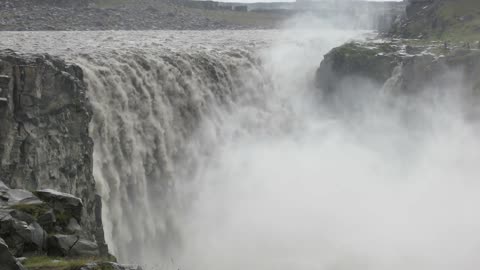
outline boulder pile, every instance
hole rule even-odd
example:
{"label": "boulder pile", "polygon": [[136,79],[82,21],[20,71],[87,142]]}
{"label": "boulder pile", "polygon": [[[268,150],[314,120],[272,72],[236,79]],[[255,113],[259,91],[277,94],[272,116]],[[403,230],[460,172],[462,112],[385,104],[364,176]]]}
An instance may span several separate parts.
{"label": "boulder pile", "polygon": [[[83,212],[83,204],[81,199],[70,194],[60,192],[50,189],[44,189],[31,192],[23,189],[12,189],[0,181],[0,270],[15,270],[24,269],[18,258],[27,258],[37,256],[99,258],[101,254],[100,249],[95,240],[88,239],[88,233],[80,226]],[[84,269],[102,269],[102,263],[92,263],[84,266]],[[110,269],[134,269],[111,263]],[[115,260],[113,256],[108,257]]]}

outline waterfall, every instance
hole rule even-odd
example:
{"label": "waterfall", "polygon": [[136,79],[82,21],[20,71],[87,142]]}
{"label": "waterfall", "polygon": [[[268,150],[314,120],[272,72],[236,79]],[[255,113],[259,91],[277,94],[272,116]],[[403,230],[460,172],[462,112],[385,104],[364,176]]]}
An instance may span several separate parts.
{"label": "waterfall", "polygon": [[[263,269],[267,270],[310,269],[428,270],[477,269],[480,219],[477,208],[480,185],[477,180],[479,155],[478,124],[465,117],[465,107],[459,94],[462,90],[461,77],[433,85],[418,95],[405,96],[395,90],[402,78],[400,66],[383,87],[356,79],[339,97],[337,106],[328,106],[314,86],[314,77],[323,55],[335,46],[357,36],[358,32],[312,28],[304,31],[164,32],[63,34],[67,49],[61,53],[82,67],[94,114],[90,129],[94,143],[94,176],[104,201],[103,216],[107,240],[113,253],[123,262],[141,262],[148,270],[167,269]],[[40,37],[37,41],[40,47],[51,46]]]}
{"label": "waterfall", "polygon": [[[139,51],[114,54],[78,60],[84,70],[85,80],[89,88],[94,112],[94,118],[91,125],[91,135],[95,141],[94,174],[100,191],[107,204],[104,221],[108,238],[119,257],[134,260],[142,259],[148,250],[166,247],[179,242],[174,216],[179,209],[175,198],[177,181],[188,181],[194,172],[199,156],[207,156],[226,135],[222,135],[221,126],[228,123],[228,113],[241,104],[252,107],[257,103],[264,103],[271,83],[255,56],[247,50],[236,49],[224,52],[215,51],[177,52],[161,51],[156,53]],[[201,125],[208,126],[197,145],[193,138]],[[256,110],[260,113],[268,108],[259,106]],[[202,123],[206,117],[209,123]]]}
{"label": "waterfall", "polygon": [[[320,36],[306,32],[301,40],[287,32],[279,34],[278,42],[272,41],[265,45],[239,44],[227,47],[212,43],[207,46],[185,47],[164,46],[160,48],[124,48],[79,55],[73,60],[82,67],[94,114],[90,129],[95,144],[94,153],[94,176],[105,204],[103,217],[107,241],[111,249],[121,260],[135,262],[156,262],[168,260],[183,249],[182,215],[187,215],[196,196],[195,183],[205,183],[201,176],[206,167],[210,166],[224,146],[238,140],[266,138],[279,134],[285,134],[300,127],[296,110],[302,110],[301,101],[312,92],[315,69],[328,49],[356,33],[345,31],[336,34],[333,40],[326,35]],[[189,38],[186,34],[178,38]]]}

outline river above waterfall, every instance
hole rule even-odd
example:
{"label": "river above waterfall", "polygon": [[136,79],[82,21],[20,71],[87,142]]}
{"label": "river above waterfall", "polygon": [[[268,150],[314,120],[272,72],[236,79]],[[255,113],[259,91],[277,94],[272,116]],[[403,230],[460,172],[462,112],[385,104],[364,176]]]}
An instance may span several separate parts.
{"label": "river above waterfall", "polygon": [[192,52],[196,50],[219,48],[227,49],[232,48],[263,47],[271,43],[281,32],[280,30],[217,30],[213,31],[82,31],[70,31],[30,32],[26,31],[22,32],[0,32],[1,39],[0,48],[14,48],[15,51],[33,53],[46,53],[63,56],[82,53],[86,54],[99,53],[123,50],[170,50],[174,51],[189,50]]}

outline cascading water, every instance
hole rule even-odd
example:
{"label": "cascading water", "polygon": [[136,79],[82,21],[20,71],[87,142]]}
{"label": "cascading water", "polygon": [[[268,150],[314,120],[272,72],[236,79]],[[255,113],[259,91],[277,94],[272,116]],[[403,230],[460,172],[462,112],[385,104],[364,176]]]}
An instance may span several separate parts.
{"label": "cascading water", "polygon": [[[82,66],[94,111],[90,132],[95,142],[95,177],[105,202],[104,219],[108,243],[120,260],[145,263],[149,269],[322,269],[416,270],[477,269],[480,217],[476,208],[480,186],[477,180],[479,153],[478,126],[464,117],[462,100],[456,95],[462,86],[455,83],[436,89],[427,89],[423,96],[409,97],[388,94],[393,89],[377,89],[367,83],[354,85],[334,110],[322,102],[313,84],[314,74],[325,52],[359,33],[316,28],[306,31],[171,32],[61,33],[35,39],[35,48],[58,50],[51,40],[63,40],[67,49],[58,53]],[[397,73],[383,88],[393,87]],[[18,45],[29,43],[16,34]]]}
{"label": "cascading water", "polygon": [[[95,143],[95,158],[94,175],[107,206],[104,215],[107,237],[115,253],[124,260],[154,263],[177,256],[185,241],[180,222],[191,206],[191,198],[197,195],[192,187],[205,181],[200,176],[206,165],[215,162],[217,153],[222,146],[246,137],[273,136],[296,124],[289,100],[300,100],[294,96],[307,90],[307,77],[312,77],[319,60],[302,63],[296,59],[307,42],[320,42],[317,36],[310,36],[298,44],[279,47],[275,52],[267,49],[272,45],[236,44],[230,48],[211,47],[120,50],[94,55],[82,55],[75,60],[83,69],[94,110],[91,133]],[[319,59],[328,47],[321,44],[318,50],[308,50],[315,55],[302,55],[306,58]],[[353,34],[346,32],[339,36],[340,41]],[[291,58],[295,59],[287,64],[279,62]],[[286,53],[281,58],[271,53]],[[294,64],[296,70],[291,72]]]}
{"label": "cascading water", "polygon": [[[109,207],[106,212],[107,230],[120,257],[133,260],[145,257],[158,257],[162,252],[162,247],[168,248],[180,242],[175,217],[181,209],[177,198],[176,184],[187,180],[195,173],[199,158],[206,158],[218,142],[216,136],[222,136],[221,124],[228,122],[228,114],[242,103],[251,107],[266,100],[270,83],[258,61],[248,50],[232,49],[221,51],[208,49],[195,51],[190,53],[185,51],[129,52],[78,61],[85,71],[85,78],[89,88],[95,116],[91,128],[91,134],[96,142],[94,175]],[[205,125],[203,118],[208,118],[210,128],[197,145],[193,137],[197,130]],[[259,112],[267,108],[259,107]],[[247,77],[249,81],[241,81]]]}

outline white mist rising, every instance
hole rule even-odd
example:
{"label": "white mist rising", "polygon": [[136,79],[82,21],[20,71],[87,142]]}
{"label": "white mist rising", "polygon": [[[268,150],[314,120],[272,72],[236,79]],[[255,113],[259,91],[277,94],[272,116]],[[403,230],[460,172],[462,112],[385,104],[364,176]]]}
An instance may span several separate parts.
{"label": "white mist rising", "polygon": [[[186,215],[179,221],[183,243],[171,262],[161,265],[161,269],[249,269],[404,270],[478,269],[480,247],[479,176],[480,144],[477,127],[465,119],[460,95],[462,86],[456,82],[438,89],[433,87],[417,97],[389,96],[388,89],[372,89],[371,84],[355,85],[344,98],[351,107],[330,111],[320,103],[311,102],[313,74],[320,58],[328,49],[346,40],[349,33],[324,29],[313,31],[285,32],[293,42],[274,45],[261,59],[272,77],[275,89],[269,94],[267,103],[276,103],[278,111],[270,111],[262,126],[243,133],[245,119],[234,112],[221,128],[240,135],[221,143],[197,173],[194,183],[184,188],[195,197]],[[368,98],[357,98],[363,91]]]}

